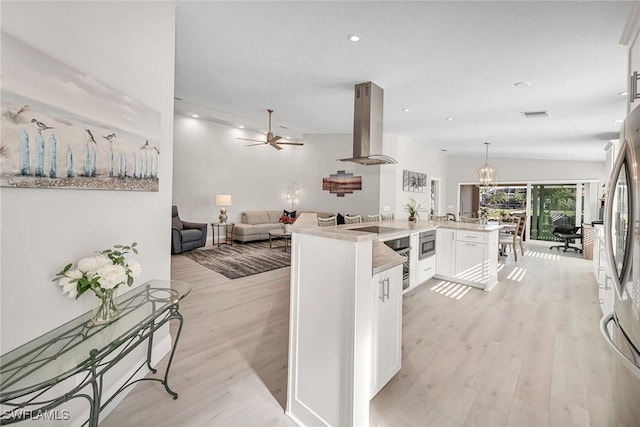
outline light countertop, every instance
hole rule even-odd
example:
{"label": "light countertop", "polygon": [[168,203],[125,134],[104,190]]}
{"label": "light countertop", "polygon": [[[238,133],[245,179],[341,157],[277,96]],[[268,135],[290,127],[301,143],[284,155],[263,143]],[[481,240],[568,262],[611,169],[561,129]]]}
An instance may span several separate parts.
{"label": "light countertop", "polygon": [[[346,224],[342,225],[321,227],[317,226],[317,219],[310,220],[303,217],[295,222],[291,228],[292,232],[342,240],[358,241],[377,240],[387,240],[406,236],[413,233],[432,230],[439,228],[485,232],[490,232],[498,230],[503,226],[497,225],[483,225],[466,223],[450,222],[438,222],[423,220],[412,222],[405,220],[400,220],[376,222],[367,222],[355,224]],[[353,229],[367,226],[379,226],[387,228],[392,228],[398,231],[385,232],[380,234],[355,230]]]}
{"label": "light countertop", "polygon": [[372,265],[372,274],[376,274],[401,264],[407,259],[404,256],[400,255],[382,242],[378,241],[373,241],[373,245],[372,250],[373,254]]}

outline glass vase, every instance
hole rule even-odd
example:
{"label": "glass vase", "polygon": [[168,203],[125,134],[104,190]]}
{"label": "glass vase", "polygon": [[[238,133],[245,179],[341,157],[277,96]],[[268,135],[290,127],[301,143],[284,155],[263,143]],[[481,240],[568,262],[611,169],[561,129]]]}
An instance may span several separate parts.
{"label": "glass vase", "polygon": [[101,325],[110,323],[118,319],[120,313],[115,300],[116,287],[112,289],[104,289],[102,297],[98,296],[101,302],[91,322],[95,325]]}

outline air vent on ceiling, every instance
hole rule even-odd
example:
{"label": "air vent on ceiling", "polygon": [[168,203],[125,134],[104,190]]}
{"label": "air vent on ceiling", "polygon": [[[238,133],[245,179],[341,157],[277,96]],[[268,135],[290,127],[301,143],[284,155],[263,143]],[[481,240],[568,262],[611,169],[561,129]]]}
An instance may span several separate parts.
{"label": "air vent on ceiling", "polygon": [[529,119],[534,118],[548,117],[548,112],[546,111],[529,111],[525,112],[521,112],[522,116]]}

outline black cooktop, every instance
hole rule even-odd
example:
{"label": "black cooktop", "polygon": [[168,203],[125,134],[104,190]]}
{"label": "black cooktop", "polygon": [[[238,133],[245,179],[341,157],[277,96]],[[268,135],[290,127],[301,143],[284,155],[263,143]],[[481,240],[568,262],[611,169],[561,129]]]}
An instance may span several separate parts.
{"label": "black cooktop", "polygon": [[373,226],[367,226],[363,227],[351,228],[350,230],[379,234],[384,233],[394,232],[401,231],[400,229],[390,228],[391,227]]}

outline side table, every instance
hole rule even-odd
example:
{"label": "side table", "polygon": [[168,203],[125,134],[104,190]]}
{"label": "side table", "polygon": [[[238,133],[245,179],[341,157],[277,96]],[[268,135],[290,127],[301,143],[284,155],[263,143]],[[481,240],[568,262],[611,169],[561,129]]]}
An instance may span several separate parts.
{"label": "side table", "polygon": [[[212,229],[212,242],[214,246],[217,244],[219,248],[223,244],[233,245],[233,233],[234,223],[211,223]],[[224,237],[222,240],[221,237],[222,233],[224,233]]]}
{"label": "side table", "polygon": [[[183,317],[179,310],[179,302],[191,292],[190,284],[178,281],[152,280],[117,297],[120,315],[118,319],[106,325],[94,325],[91,320],[94,314],[93,310],[62,325],[27,343],[0,356],[0,405],[3,409],[0,415],[0,426],[26,420],[42,421],[41,414],[47,414],[64,403],[76,398],[84,398],[89,404],[89,418],[82,426],[97,427],[100,420],[100,412],[114,400],[118,394],[131,385],[143,381],[159,382],[173,399],[178,399],[178,394],[170,388],[168,378],[183,325]],[[151,366],[151,361],[155,332],[172,320],[178,321],[176,333],[163,374],[156,376],[150,375],[134,380],[134,375],[145,368],[155,375],[158,370]],[[119,364],[137,346],[146,346],[146,358],[140,362],[132,375],[114,392],[107,395],[104,389],[103,378],[125,372]],[[110,371],[112,367],[117,367],[117,374]]]}

